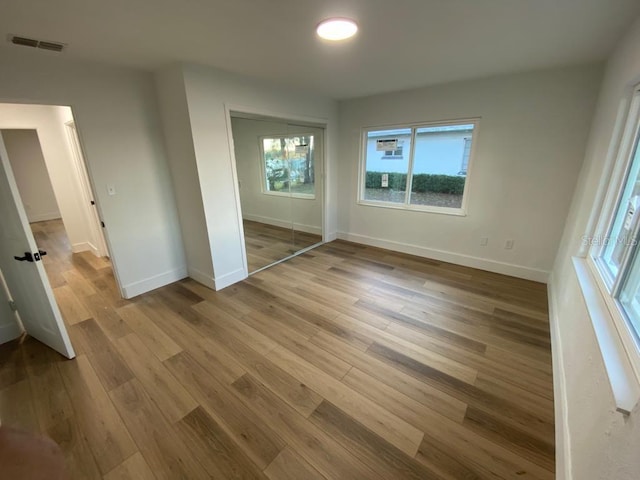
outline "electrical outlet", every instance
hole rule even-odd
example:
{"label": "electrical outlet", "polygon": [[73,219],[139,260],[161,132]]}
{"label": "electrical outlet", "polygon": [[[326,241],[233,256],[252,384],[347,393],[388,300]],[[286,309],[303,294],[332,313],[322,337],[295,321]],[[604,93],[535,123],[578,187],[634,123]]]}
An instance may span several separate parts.
{"label": "electrical outlet", "polygon": [[110,196],[116,195],[116,190],[114,185],[107,185],[107,191]]}
{"label": "electrical outlet", "polygon": [[505,242],[504,248],[508,250],[509,250],[513,249],[514,245],[514,240],[512,239],[507,239]]}
{"label": "electrical outlet", "polygon": [[487,237],[481,237],[480,240],[480,246],[487,246],[488,244],[489,238]]}

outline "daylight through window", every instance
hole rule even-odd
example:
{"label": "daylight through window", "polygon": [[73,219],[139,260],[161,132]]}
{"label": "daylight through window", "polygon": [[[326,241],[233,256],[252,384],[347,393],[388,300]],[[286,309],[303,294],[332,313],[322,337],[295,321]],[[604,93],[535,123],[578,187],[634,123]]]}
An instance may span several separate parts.
{"label": "daylight through window", "polygon": [[368,129],[364,132],[364,152],[360,201],[365,204],[406,208],[459,214],[464,213],[464,201],[467,184],[474,134],[477,128],[477,119],[464,121],[416,125],[412,126]]}
{"label": "daylight through window", "polygon": [[300,135],[299,136],[265,137],[261,140],[262,154],[263,192],[271,194],[313,198],[315,194],[314,135]]}

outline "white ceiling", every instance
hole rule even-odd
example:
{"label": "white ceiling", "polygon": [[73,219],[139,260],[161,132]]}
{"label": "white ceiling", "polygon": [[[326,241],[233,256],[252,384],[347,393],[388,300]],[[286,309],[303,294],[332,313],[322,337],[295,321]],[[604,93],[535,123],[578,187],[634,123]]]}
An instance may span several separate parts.
{"label": "white ceiling", "polygon": [[[62,55],[154,70],[176,60],[205,64],[340,98],[344,98],[503,73],[603,60],[623,33],[640,13],[640,1],[636,0],[54,0],[0,0],[0,36],[5,39],[12,34],[68,43],[68,50]],[[352,17],[358,21],[361,30],[356,38],[341,44],[328,44],[316,38],[314,28],[320,20],[333,15]],[[44,54],[35,50],[24,55]]]}

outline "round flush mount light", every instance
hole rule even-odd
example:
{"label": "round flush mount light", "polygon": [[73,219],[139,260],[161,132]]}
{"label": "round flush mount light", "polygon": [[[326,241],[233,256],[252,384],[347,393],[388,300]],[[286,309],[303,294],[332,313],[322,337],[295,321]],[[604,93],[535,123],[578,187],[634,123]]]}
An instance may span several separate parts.
{"label": "round flush mount light", "polygon": [[354,20],[344,18],[331,18],[321,22],[318,26],[316,31],[319,37],[331,41],[338,41],[347,39],[352,37],[358,32],[358,27]]}

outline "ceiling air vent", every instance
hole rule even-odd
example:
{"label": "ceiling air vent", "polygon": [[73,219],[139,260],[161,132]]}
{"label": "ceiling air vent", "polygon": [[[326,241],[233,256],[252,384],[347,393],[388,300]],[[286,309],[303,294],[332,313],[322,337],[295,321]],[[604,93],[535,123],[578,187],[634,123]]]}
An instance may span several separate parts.
{"label": "ceiling air vent", "polygon": [[49,51],[60,52],[64,49],[65,45],[61,43],[38,40],[19,36],[13,34],[10,38],[11,43],[18,45],[47,50]]}

